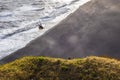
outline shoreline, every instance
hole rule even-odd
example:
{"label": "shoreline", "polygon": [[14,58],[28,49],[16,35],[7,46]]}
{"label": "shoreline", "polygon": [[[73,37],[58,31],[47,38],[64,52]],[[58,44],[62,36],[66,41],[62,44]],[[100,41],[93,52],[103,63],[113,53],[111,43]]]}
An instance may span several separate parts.
{"label": "shoreline", "polygon": [[120,45],[120,40],[119,36],[120,30],[119,32],[120,26],[119,28],[120,22],[119,24],[120,18],[120,13],[119,8],[120,8],[119,4],[119,0],[113,1],[115,0],[108,0],[104,1],[104,0],[99,1],[97,0],[93,0],[89,2],[80,7],[74,13],[70,14],[67,18],[63,20],[53,28],[48,31],[43,35],[32,41],[23,48],[4,58],[0,61],[0,63],[6,63],[22,57],[25,56],[43,56],[56,57],[63,58],[74,57],[72,58],[84,57],[93,55],[96,56],[102,56],[104,55],[109,56],[115,58],[120,58],[120,49],[119,51]]}
{"label": "shoreline", "polygon": [[[22,22],[20,26],[23,26],[19,28],[11,31],[12,30],[4,30],[4,32],[6,31],[10,33],[8,34],[4,37],[3,35],[3,38],[6,38],[6,39],[1,40],[0,44],[1,46],[0,45],[1,49],[1,50],[0,54],[1,52],[0,59],[1,59],[6,56],[11,54],[12,53],[13,53],[20,49],[21,48],[25,47],[27,43],[28,44],[31,40],[33,40],[42,35],[48,30],[58,24],[62,19],[66,18],[69,14],[74,12],[77,8],[79,6],[89,1],[90,0],[81,0],[77,2],[74,2],[74,4],[66,6],[64,7],[70,9],[69,11],[60,15],[57,15],[59,16],[51,21],[51,19],[49,22],[49,20],[45,22],[46,21],[42,21],[43,26],[44,24],[45,29],[40,31],[36,25],[37,22],[39,22],[39,20],[33,20],[29,22],[30,21]],[[25,6],[26,10],[29,10],[27,11],[31,10],[32,7],[32,10],[37,9],[39,8],[35,8],[31,6]],[[17,9],[18,13],[20,8],[20,10],[21,10],[25,7],[23,6]],[[13,33],[17,33],[15,34],[13,36]],[[27,32],[26,29],[29,29]],[[10,37],[7,35],[11,35]],[[6,36],[7,36],[8,36],[7,39]],[[23,29],[26,28],[25,30]],[[75,5],[76,3],[76,7]],[[21,32],[22,31],[24,32]],[[10,46],[12,47],[9,47]]]}

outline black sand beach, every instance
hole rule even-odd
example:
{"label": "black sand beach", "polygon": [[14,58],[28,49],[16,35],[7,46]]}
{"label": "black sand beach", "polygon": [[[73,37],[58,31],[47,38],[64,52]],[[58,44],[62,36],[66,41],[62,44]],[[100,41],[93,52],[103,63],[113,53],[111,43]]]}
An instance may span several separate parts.
{"label": "black sand beach", "polygon": [[40,37],[32,41],[27,45],[23,48],[8,56],[4,58],[0,61],[0,63],[4,63],[9,62],[18,58],[25,56],[47,56],[64,58],[72,57],[70,58],[83,57],[92,55],[101,56],[108,56],[120,59],[120,0],[91,0],[91,1],[82,6],[76,11],[70,15],[53,28]]}

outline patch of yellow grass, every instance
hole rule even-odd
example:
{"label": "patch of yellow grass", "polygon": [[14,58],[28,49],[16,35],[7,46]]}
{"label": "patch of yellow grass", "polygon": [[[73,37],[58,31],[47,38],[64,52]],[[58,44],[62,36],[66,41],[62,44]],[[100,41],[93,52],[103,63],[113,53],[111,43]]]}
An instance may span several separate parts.
{"label": "patch of yellow grass", "polygon": [[106,58],[100,57],[90,56],[92,57],[81,58],[73,59],[67,60],[69,59],[52,58],[48,57],[25,57],[14,61],[0,66],[0,80],[120,80],[120,61],[113,59]]}

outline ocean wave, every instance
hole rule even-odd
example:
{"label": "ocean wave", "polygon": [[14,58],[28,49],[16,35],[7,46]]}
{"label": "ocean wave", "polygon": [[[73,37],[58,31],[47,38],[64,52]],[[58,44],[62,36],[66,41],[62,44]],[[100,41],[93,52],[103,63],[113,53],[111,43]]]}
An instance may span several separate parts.
{"label": "ocean wave", "polygon": [[[44,33],[55,25],[57,24],[68,15],[77,9],[80,5],[81,4],[85,4],[83,3],[90,1],[88,0],[43,0],[36,0],[32,1],[28,0],[17,0],[16,2],[12,0],[0,0],[0,4],[2,4],[2,6],[0,6],[0,42],[0,59],[17,50],[23,47],[32,40],[36,38]],[[41,24],[46,28],[43,30],[39,30],[38,27],[39,22],[43,23]],[[9,47],[6,46],[9,45]],[[6,8],[3,8],[4,7]]]}

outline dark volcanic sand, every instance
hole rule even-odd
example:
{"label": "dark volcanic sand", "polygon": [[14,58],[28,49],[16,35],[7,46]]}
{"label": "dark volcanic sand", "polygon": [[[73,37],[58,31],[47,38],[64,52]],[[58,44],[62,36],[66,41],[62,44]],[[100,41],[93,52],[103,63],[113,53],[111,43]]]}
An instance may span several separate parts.
{"label": "dark volcanic sand", "polygon": [[43,56],[60,57],[64,58],[73,57],[71,58],[78,57],[83,57],[93,55],[102,56],[104,55],[111,56],[116,58],[120,58],[120,0],[92,0],[92,1],[87,3],[79,8],[77,11],[70,15],[64,20],[46,33],[42,36],[29,43],[26,47],[23,48],[8,56],[1,60],[1,63],[5,63],[16,59],[20,57],[27,56]]}

